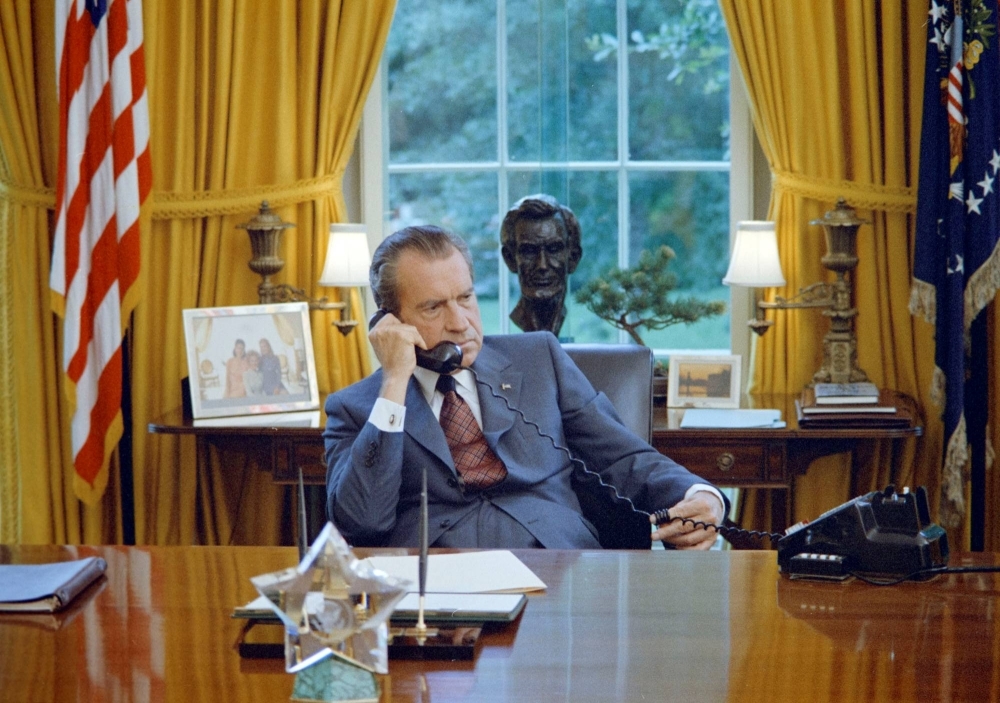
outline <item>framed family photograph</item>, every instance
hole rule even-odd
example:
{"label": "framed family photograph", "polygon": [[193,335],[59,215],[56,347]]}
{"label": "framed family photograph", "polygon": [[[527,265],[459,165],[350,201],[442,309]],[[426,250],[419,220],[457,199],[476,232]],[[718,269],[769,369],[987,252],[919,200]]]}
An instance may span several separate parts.
{"label": "framed family photograph", "polygon": [[320,405],[307,303],[280,304],[182,310],[183,315],[193,419],[316,410]]}
{"label": "framed family photograph", "polygon": [[669,360],[668,397],[667,403],[669,407],[702,408],[738,408],[740,404],[740,387],[741,357],[737,355],[690,356],[672,355]]}

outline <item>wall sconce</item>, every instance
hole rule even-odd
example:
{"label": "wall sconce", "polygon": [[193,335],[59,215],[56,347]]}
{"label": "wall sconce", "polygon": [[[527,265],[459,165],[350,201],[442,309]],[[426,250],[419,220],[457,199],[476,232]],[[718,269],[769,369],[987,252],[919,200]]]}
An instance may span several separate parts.
{"label": "wall sconce", "polygon": [[[803,288],[792,298],[776,297],[774,302],[765,302],[754,295],[755,317],[747,324],[757,335],[763,335],[774,322],[766,319],[766,309],[822,308],[824,315],[830,318],[830,330],[823,339],[823,364],[813,377],[813,383],[850,383],[868,381],[868,376],[857,364],[857,344],[852,322],[859,312],[851,304],[851,287],[846,275],[857,266],[856,237],[858,227],[868,222],[857,218],[855,211],[841,197],[832,211],[828,211],[822,219],[814,220],[809,224],[824,226],[827,252],[821,261],[825,268],[835,272],[837,278],[833,283],[819,282]],[[785,285],[785,280],[779,262],[774,222],[739,222],[729,268],[722,282],[727,285],[739,285],[754,288]]]}
{"label": "wall sconce", "polygon": [[[247,231],[250,239],[253,256],[248,263],[250,269],[263,278],[258,287],[259,304],[269,304],[293,302],[307,302],[312,310],[341,310],[341,320],[333,322],[345,336],[356,326],[357,322],[350,319],[348,302],[333,302],[324,297],[317,299],[306,294],[304,290],[285,283],[279,284],[272,282],[271,278],[283,268],[284,262],[279,255],[282,231],[296,225],[284,221],[270,208],[267,201],[263,201],[259,212],[249,221],[236,226]],[[331,235],[328,245],[324,269],[318,285],[325,286],[344,286],[367,285],[367,270],[370,264],[364,227],[360,225],[331,225]],[[354,228],[347,231],[355,234],[360,231],[363,244],[363,257],[356,241],[352,239],[350,244],[341,246],[337,242],[342,241],[334,235],[335,229],[341,227]],[[351,276],[361,266],[364,270],[364,282],[356,282],[356,276],[347,278],[326,275],[328,270],[337,270],[338,265],[349,260]]]}
{"label": "wall sconce", "polygon": [[[330,225],[330,234],[324,267],[318,283],[321,286],[342,288],[342,299],[349,300],[351,287],[369,286],[369,270],[372,263],[368,245],[366,226],[359,224],[341,224],[335,223]],[[350,318],[349,305],[342,309],[341,320],[333,322],[344,335],[348,334],[358,322]]]}

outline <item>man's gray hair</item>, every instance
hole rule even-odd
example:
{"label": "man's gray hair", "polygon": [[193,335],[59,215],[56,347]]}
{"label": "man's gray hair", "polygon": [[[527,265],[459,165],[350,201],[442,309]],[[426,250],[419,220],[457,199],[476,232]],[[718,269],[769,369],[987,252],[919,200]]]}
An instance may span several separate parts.
{"label": "man's gray hair", "polygon": [[432,224],[406,227],[394,233],[382,241],[374,253],[369,276],[370,283],[374,299],[378,307],[394,314],[398,314],[400,307],[398,288],[398,260],[405,251],[412,251],[432,260],[449,258],[455,250],[461,253],[469,268],[470,276],[474,281],[474,273],[472,259],[468,246],[462,238]]}

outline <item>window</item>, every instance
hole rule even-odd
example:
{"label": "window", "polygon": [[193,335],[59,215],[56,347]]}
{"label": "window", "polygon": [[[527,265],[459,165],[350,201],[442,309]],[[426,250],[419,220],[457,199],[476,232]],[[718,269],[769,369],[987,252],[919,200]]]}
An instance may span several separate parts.
{"label": "window", "polygon": [[[570,282],[567,317],[559,336],[577,341],[625,341],[625,337],[574,300],[571,291],[613,266],[633,266],[642,251],[667,244],[678,254],[671,267],[679,281],[675,294],[729,300],[729,290],[720,284],[727,265],[731,219],[745,219],[750,212],[731,213],[731,203],[749,203],[749,179],[731,199],[730,45],[716,0],[440,0],[433,3],[399,0],[384,57],[385,96],[380,96],[387,183],[388,232],[410,224],[435,223],[461,234],[473,250],[477,290],[486,334],[518,330],[507,318],[519,295],[516,276],[509,273],[499,254],[499,226],[509,206],[525,195],[544,191],[575,211],[582,230],[584,255]],[[656,332],[643,331],[645,344],[658,349],[730,350],[730,317],[726,315]],[[749,142],[749,118],[741,116],[731,121],[743,132],[735,138]]]}

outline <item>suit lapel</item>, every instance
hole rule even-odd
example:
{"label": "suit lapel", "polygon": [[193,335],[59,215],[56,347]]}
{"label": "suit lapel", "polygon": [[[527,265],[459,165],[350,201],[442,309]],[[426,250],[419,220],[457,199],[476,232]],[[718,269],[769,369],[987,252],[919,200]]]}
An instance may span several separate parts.
{"label": "suit lapel", "polygon": [[522,373],[514,370],[510,360],[493,349],[486,343],[472,366],[476,375],[484,433],[491,447],[496,448],[501,437],[513,426],[515,415],[509,408],[517,408],[521,393]]}

